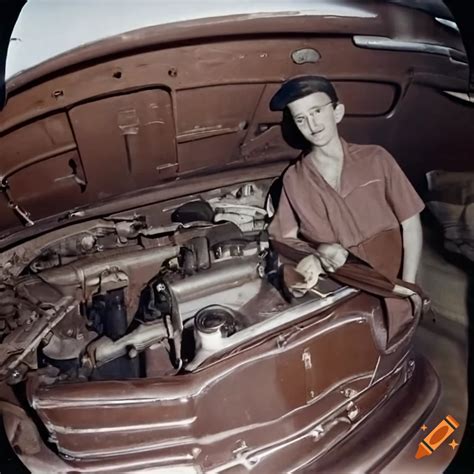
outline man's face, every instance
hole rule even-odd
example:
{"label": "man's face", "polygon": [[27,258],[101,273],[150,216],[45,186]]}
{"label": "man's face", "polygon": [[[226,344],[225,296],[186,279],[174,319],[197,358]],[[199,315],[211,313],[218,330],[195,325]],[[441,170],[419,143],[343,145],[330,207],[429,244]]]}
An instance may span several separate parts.
{"label": "man's face", "polygon": [[314,146],[320,147],[328,144],[334,138],[338,136],[337,128],[337,124],[341,121],[344,114],[344,107],[341,103],[335,107],[326,93],[322,92],[316,92],[289,103],[288,107],[297,127],[305,138]]}

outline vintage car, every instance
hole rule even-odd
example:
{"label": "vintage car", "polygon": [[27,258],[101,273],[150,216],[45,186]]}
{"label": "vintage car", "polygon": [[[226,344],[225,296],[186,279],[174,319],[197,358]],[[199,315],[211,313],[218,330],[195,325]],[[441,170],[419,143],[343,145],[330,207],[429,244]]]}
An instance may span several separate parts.
{"label": "vintage car", "polygon": [[280,128],[281,114],[269,110],[269,100],[285,79],[302,74],[322,74],[332,79],[347,110],[340,132],[348,141],[381,144],[392,153],[422,194],[425,171],[439,167],[454,170],[472,155],[471,131],[454,123],[471,121],[468,60],[457,26],[441,2],[394,2],[317,1],[312,9],[205,18],[129,31],[78,47],[10,77],[3,91],[8,99],[0,115],[1,200],[0,205],[0,403],[6,434],[15,453],[32,472],[293,472],[377,470],[386,465],[414,433],[437,401],[440,383],[429,362],[412,350],[416,321],[389,345],[382,300],[324,277],[304,298],[286,299],[278,277],[280,260],[265,232],[275,208],[278,177],[299,152],[285,142]]}

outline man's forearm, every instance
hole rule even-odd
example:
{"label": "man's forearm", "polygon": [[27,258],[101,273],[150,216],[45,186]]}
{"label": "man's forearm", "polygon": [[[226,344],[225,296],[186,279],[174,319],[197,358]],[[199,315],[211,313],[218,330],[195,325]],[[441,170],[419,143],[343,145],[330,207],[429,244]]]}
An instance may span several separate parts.
{"label": "man's forearm", "polygon": [[293,260],[298,261],[308,255],[315,253],[315,249],[307,242],[299,238],[298,233],[299,227],[287,208],[283,222],[274,220],[269,227],[269,235],[272,242],[278,253]]}
{"label": "man's forearm", "polygon": [[308,243],[300,239],[296,238],[287,237],[278,239],[272,238],[271,240],[273,246],[278,253],[283,256],[295,261],[298,261],[307,256],[316,253],[315,249]]}
{"label": "man's forearm", "polygon": [[403,240],[403,248],[404,252],[403,263],[402,279],[411,283],[415,283],[416,276],[421,256],[423,240],[421,224],[419,214],[418,214],[402,222]]}

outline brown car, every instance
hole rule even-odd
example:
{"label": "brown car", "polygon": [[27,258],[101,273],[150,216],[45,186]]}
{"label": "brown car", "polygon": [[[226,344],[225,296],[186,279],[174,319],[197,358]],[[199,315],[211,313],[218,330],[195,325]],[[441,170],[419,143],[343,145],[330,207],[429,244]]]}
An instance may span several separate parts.
{"label": "brown car", "polygon": [[[419,2],[416,10],[401,2],[318,2],[318,10],[218,17],[145,28],[110,37],[64,53],[10,78],[6,85],[8,101],[0,115],[1,200],[0,205],[0,408],[10,445],[31,472],[257,472],[370,471],[386,465],[415,433],[437,401],[440,384],[430,364],[411,349],[417,320],[389,346],[382,300],[325,278],[303,299],[287,300],[280,285],[278,255],[269,243],[266,228],[278,199],[278,177],[299,151],[289,146],[281,134],[281,114],[269,110],[269,101],[284,79],[305,73],[329,76],[348,112],[340,131],[348,141],[381,144],[393,154],[422,194],[425,171],[439,167],[455,169],[472,156],[472,130],[455,122],[473,123],[467,99],[470,69],[458,30],[441,2]],[[387,425],[396,436],[383,436]]]}

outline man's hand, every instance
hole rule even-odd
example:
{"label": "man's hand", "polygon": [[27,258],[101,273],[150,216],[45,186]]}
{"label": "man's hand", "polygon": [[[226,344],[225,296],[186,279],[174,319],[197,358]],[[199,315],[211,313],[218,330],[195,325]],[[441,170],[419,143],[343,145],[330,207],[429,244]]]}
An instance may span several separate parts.
{"label": "man's hand", "polygon": [[345,264],[348,256],[348,251],[339,244],[335,243],[331,244],[320,244],[317,249],[317,256],[318,256],[323,268],[328,272],[334,272]]}
{"label": "man's hand", "polygon": [[294,270],[302,277],[296,282],[291,284],[288,289],[293,296],[298,297],[303,296],[308,290],[316,285],[320,275],[323,271],[320,261],[315,255],[308,255],[300,261]]}
{"label": "man's hand", "polygon": [[305,280],[305,284],[307,289],[311,288],[317,284],[320,275],[323,271],[319,259],[314,255],[308,255],[300,261],[296,267],[296,271],[303,275]]}

